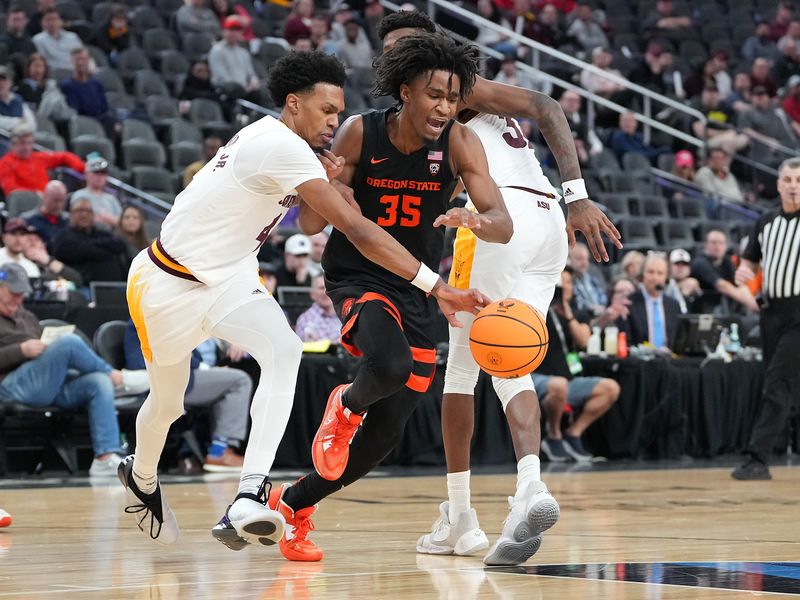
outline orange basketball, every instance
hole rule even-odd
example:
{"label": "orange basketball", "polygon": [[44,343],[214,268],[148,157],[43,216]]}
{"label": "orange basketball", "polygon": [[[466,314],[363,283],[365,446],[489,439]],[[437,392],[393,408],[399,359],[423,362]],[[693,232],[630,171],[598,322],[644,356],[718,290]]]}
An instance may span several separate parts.
{"label": "orange basketball", "polygon": [[511,298],[507,298],[493,303],[483,308],[476,317],[470,331],[470,348],[473,356],[480,367],[491,375],[503,378],[515,378],[531,373],[540,365],[548,350],[549,337],[545,321],[538,311],[525,302]]}

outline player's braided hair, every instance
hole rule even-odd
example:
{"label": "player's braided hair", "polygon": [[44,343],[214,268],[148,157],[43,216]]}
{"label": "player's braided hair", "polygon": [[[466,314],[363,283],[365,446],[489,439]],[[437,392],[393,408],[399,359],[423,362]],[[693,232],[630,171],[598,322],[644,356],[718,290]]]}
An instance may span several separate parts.
{"label": "player's braided hair", "polygon": [[422,74],[437,70],[442,70],[458,76],[460,81],[459,95],[462,99],[468,95],[474,85],[478,71],[478,52],[474,46],[458,44],[445,34],[435,34],[413,35],[400,39],[390,52],[385,53],[375,61],[374,66],[376,71],[375,86],[371,93],[376,96],[392,96],[400,102],[400,88],[402,84],[408,84],[417,77]]}
{"label": "player's braided hair", "polygon": [[425,13],[417,11],[401,11],[388,15],[383,18],[379,24],[377,32],[379,39],[383,40],[385,36],[393,31],[406,28],[423,30],[429,33],[436,33],[436,26],[429,16]]}
{"label": "player's braided hair", "polygon": [[287,95],[291,93],[297,94],[310,91],[316,83],[327,83],[340,87],[344,86],[346,76],[344,66],[337,58],[317,51],[311,52],[291,52],[279,59],[271,68],[268,85],[269,91],[276,106],[282,107],[285,103]]}

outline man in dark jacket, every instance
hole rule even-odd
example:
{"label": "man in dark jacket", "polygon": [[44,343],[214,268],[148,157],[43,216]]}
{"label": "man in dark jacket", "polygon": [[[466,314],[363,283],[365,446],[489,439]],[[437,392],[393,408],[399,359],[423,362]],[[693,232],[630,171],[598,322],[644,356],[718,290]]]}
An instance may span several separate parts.
{"label": "man in dark jacket", "polygon": [[79,200],[70,207],[70,226],[58,234],[52,243],[52,256],[79,271],[86,286],[92,281],[124,281],[126,276],[124,265],[126,248],[125,242],[113,233],[99,229],[94,226],[94,213],[89,200]]}
{"label": "man in dark jacket", "polygon": [[619,329],[625,332],[630,346],[648,342],[655,348],[671,347],[675,337],[678,319],[681,312],[679,303],[673,298],[663,293],[668,281],[669,264],[666,255],[661,253],[653,253],[646,257],[643,267],[643,281],[639,288],[629,298],[631,302],[628,317],[617,321]]}

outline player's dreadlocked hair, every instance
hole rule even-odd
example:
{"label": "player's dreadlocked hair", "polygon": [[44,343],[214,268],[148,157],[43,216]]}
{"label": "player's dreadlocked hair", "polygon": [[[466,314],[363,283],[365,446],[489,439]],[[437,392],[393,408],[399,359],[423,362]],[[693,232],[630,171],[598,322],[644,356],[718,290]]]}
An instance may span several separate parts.
{"label": "player's dreadlocked hair", "polygon": [[419,11],[400,11],[386,16],[380,21],[377,32],[379,39],[383,40],[386,35],[398,29],[410,28],[411,29],[419,29],[429,33],[435,33],[437,29],[435,24],[427,14]]}
{"label": "player's dreadlocked hair", "polygon": [[317,51],[304,53],[300,52],[291,52],[279,59],[271,68],[268,85],[269,91],[276,106],[282,107],[285,103],[287,95],[291,93],[295,94],[310,91],[316,83],[327,83],[343,88],[346,76],[343,64],[337,58]]}
{"label": "player's dreadlocked hair", "polygon": [[399,40],[392,50],[379,57],[374,64],[376,72],[375,86],[371,93],[376,96],[390,95],[400,102],[400,88],[402,84],[408,84],[421,74],[437,70],[442,70],[458,76],[460,81],[459,95],[463,99],[469,94],[475,82],[478,71],[478,52],[474,46],[458,44],[446,35],[439,33],[408,36]]}

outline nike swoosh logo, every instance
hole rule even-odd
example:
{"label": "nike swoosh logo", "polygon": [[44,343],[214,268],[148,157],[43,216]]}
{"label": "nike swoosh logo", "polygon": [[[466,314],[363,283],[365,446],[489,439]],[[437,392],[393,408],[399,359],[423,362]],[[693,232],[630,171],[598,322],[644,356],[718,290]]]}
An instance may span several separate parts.
{"label": "nike swoosh logo", "polygon": [[389,159],[388,157],[377,159],[374,157],[372,157],[370,162],[374,165],[374,164],[378,164],[383,162]]}

